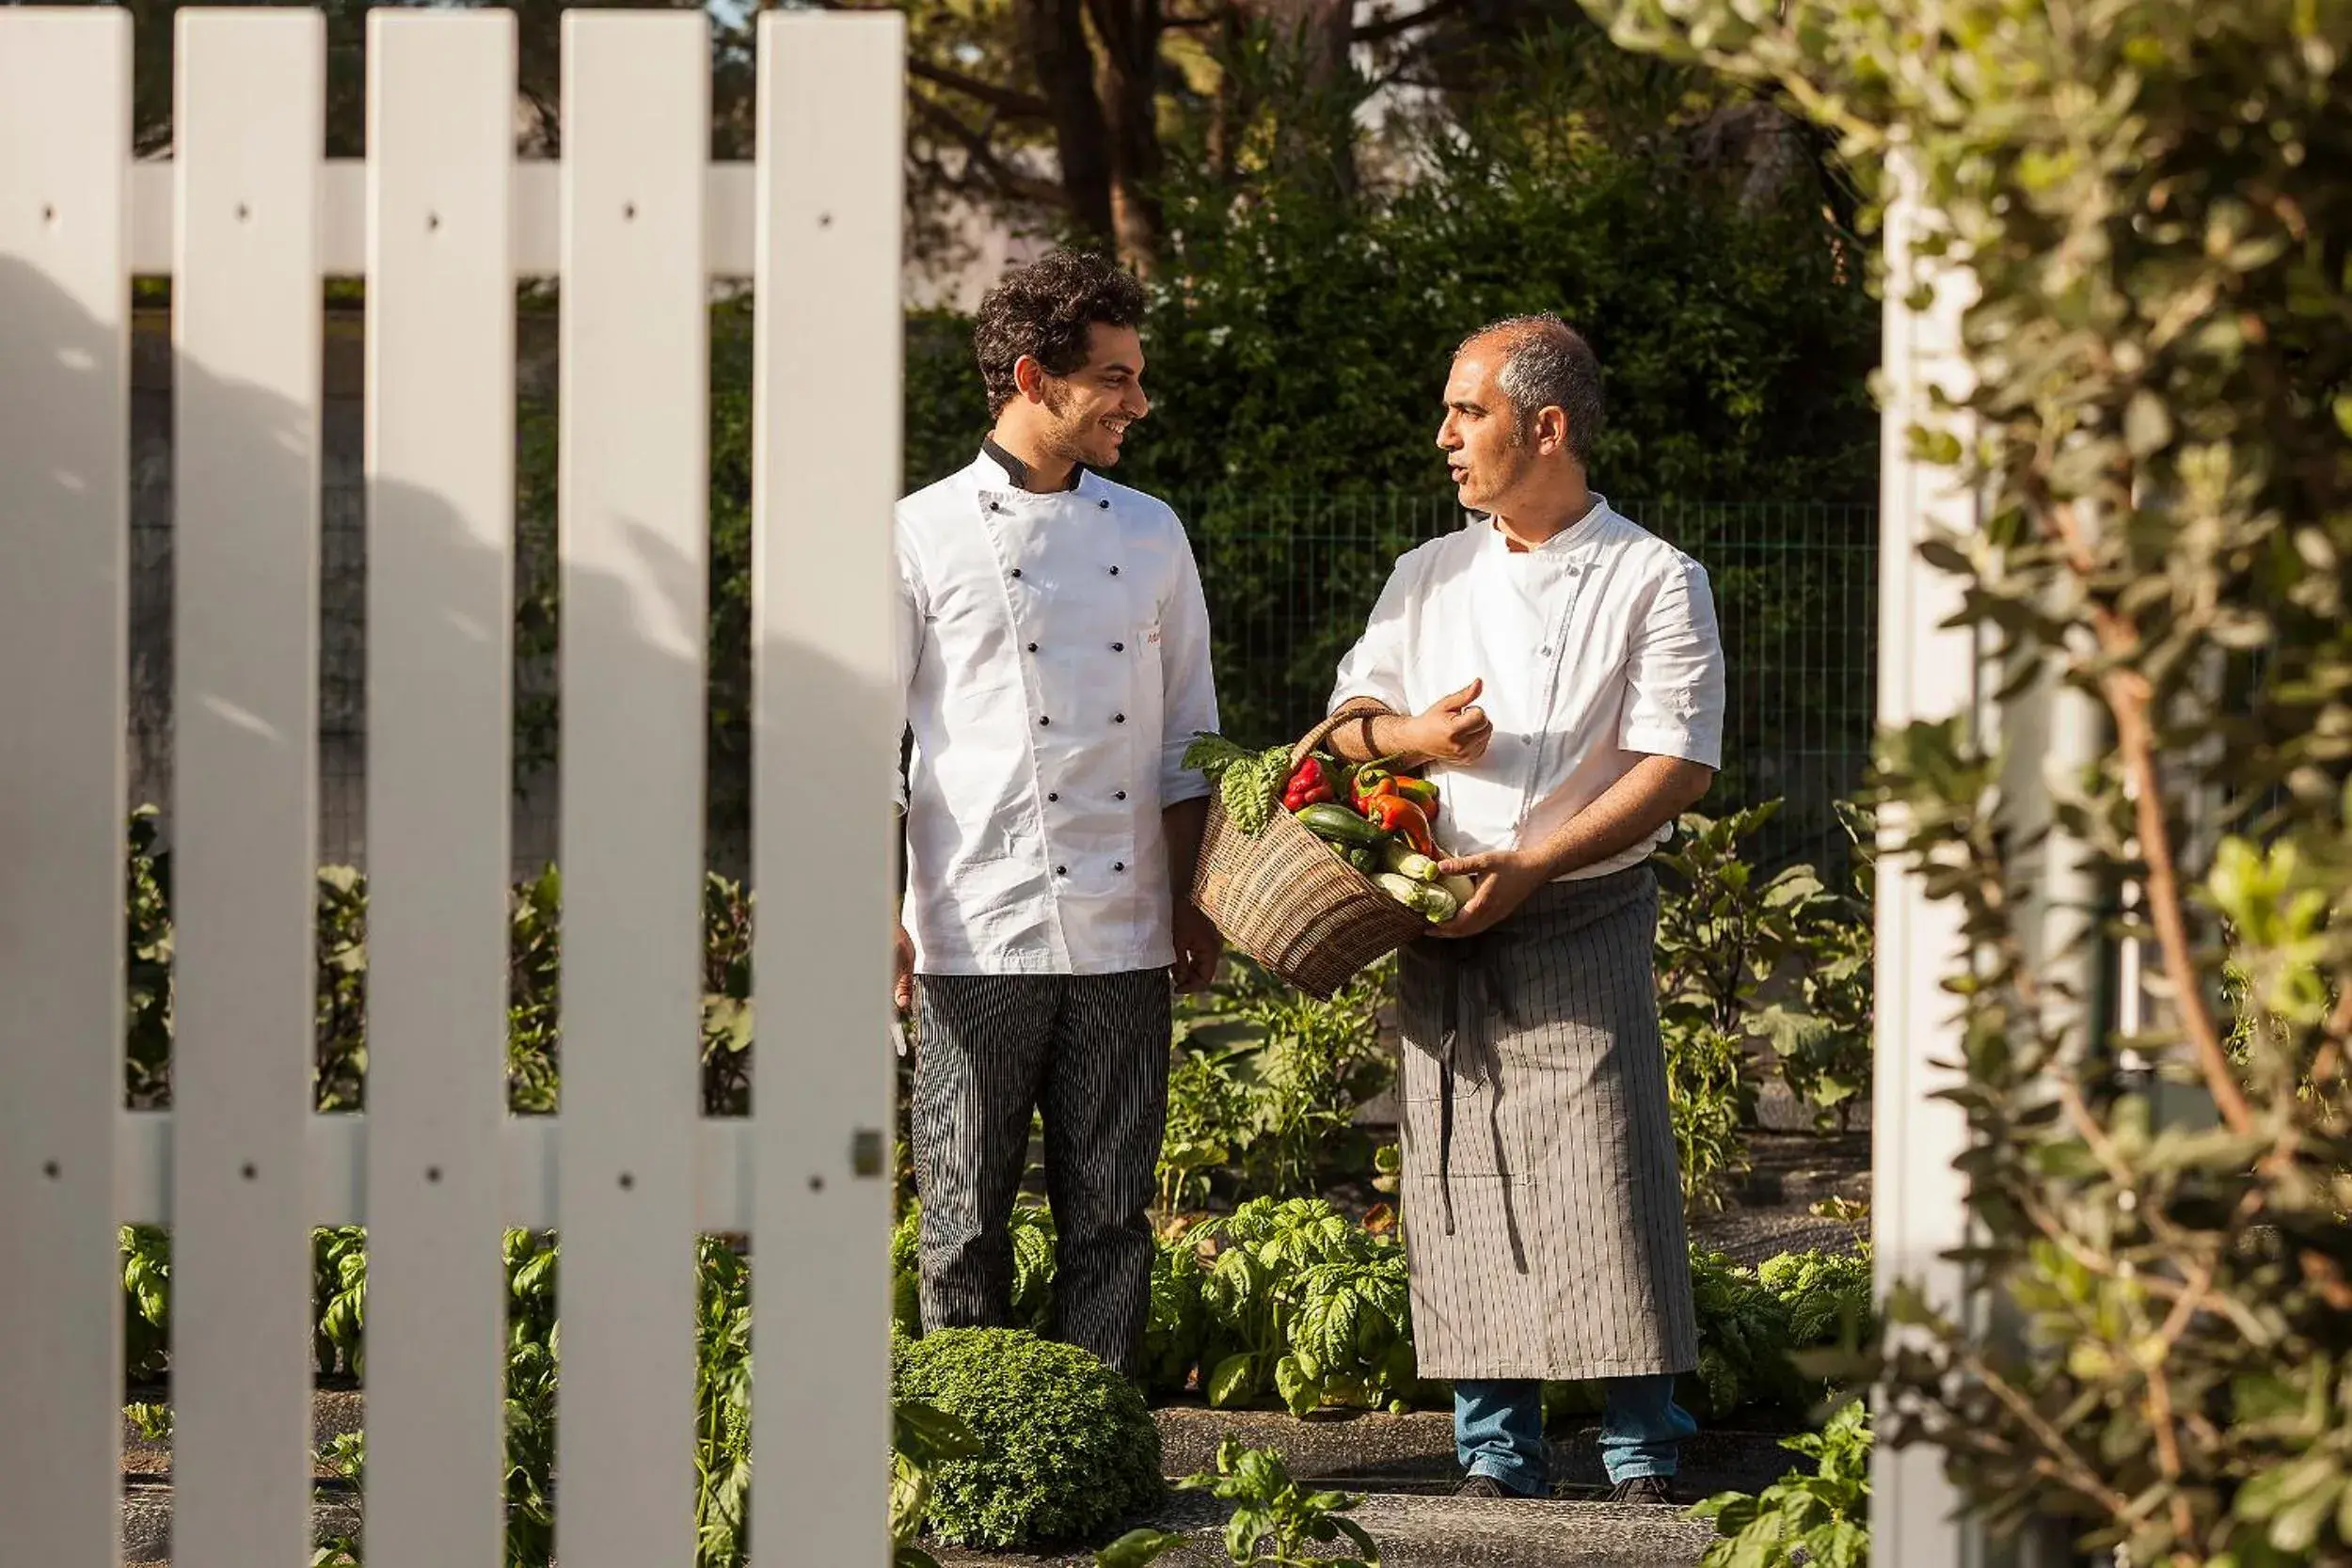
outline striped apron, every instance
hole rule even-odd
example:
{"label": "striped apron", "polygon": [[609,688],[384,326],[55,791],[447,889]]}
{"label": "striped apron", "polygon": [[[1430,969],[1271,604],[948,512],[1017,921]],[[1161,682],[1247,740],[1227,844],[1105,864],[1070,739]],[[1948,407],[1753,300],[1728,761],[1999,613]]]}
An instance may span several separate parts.
{"label": "striped apron", "polygon": [[1509,918],[1475,939],[1415,941],[1401,955],[1403,1199],[1418,1371],[1425,1378],[1579,1380],[1691,1370],[1697,1363],[1697,1340],[1680,1189],[1655,1000],[1656,877],[1645,865],[1541,889]]}

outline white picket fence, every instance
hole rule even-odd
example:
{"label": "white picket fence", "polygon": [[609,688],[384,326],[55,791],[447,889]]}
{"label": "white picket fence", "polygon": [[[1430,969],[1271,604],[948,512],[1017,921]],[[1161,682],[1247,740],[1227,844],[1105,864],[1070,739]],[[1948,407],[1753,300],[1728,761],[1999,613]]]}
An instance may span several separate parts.
{"label": "white picket fence", "polygon": [[[370,1227],[367,1557],[372,1568],[494,1568],[502,1554],[502,1227],[561,1227],[563,1352],[558,1554],[567,1568],[644,1568],[692,1560],[692,1245],[697,1229],[752,1233],[757,1324],[754,1538],[762,1562],[843,1568],[884,1560],[889,888],[888,516],[898,481],[902,26],[895,13],[761,17],[757,162],[708,163],[709,39],[699,12],[566,14],[561,165],[515,162],[516,32],[509,13],[379,9],[370,16],[368,160],[323,161],[324,24],[310,10],[184,8],[178,19],[174,159],[134,164],[130,18],[100,8],[0,9],[0,1562],[66,1568],[118,1560],[121,1222],[174,1226],[175,1562],[185,1568],[292,1568],[310,1560],[310,1229],[358,1222]],[[703,1120],[697,1073],[707,531],[707,306],[713,277],[750,277],[756,291],[755,559],[758,1079],[752,1119]],[[562,1115],[527,1123],[504,1112],[515,288],[518,276],[560,277],[564,1064]],[[368,283],[370,1057],[365,1117],[311,1113],[322,277]],[[131,277],[172,277],[177,531],[176,1049],[168,1115],[123,1110],[122,898]]]}

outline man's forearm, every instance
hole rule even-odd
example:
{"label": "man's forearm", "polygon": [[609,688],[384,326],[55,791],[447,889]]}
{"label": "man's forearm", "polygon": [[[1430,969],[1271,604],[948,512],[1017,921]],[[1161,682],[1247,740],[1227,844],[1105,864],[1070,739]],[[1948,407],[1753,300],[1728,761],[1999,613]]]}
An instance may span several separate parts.
{"label": "man's forearm", "polygon": [[1392,759],[1400,768],[1416,766],[1425,759],[1409,748],[1409,717],[1382,712],[1368,711],[1339,725],[1326,741],[1335,754],[1349,762],[1363,763],[1384,758]]}
{"label": "man's forearm", "polygon": [[1180,904],[1189,898],[1207,817],[1208,800],[1205,796],[1170,804],[1163,809],[1163,823],[1172,897]]}
{"label": "man's forearm", "polygon": [[1711,784],[1714,770],[1676,757],[1646,756],[1598,798],[1528,851],[1543,880],[1553,880],[1606,860],[1649,838],[1698,801]]}

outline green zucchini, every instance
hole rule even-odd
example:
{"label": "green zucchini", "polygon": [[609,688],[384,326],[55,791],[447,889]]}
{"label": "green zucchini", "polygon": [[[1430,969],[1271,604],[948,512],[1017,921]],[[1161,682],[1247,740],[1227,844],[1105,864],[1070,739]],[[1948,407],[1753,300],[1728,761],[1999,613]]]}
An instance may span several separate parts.
{"label": "green zucchini", "polygon": [[1300,824],[1326,841],[1350,847],[1377,849],[1388,839],[1386,831],[1346,807],[1329,801],[1308,806],[1295,814]]}

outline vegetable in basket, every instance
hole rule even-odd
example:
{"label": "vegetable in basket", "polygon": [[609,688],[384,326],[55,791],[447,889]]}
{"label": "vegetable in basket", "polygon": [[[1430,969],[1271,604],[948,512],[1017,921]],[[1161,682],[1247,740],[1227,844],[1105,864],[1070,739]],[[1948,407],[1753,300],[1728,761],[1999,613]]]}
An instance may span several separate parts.
{"label": "vegetable in basket", "polygon": [[1298,821],[1317,837],[1344,848],[1362,847],[1376,851],[1383,850],[1388,840],[1387,834],[1379,826],[1343,806],[1331,802],[1310,805],[1295,813]]}
{"label": "vegetable in basket", "polygon": [[1475,890],[1470,878],[1458,875],[1446,876],[1439,872],[1438,862],[1392,839],[1388,847],[1385,857],[1385,868],[1417,882],[1441,887],[1451,895],[1457,906],[1467,903]]}
{"label": "vegetable in basket", "polygon": [[1362,808],[1364,816],[1387,832],[1403,835],[1415,850],[1435,861],[1439,856],[1431,834],[1427,817],[1416,803],[1395,795],[1375,795],[1369,798]]}
{"label": "vegetable in basket", "polygon": [[1334,800],[1334,793],[1330,778],[1322,759],[1311,753],[1300,762],[1286,783],[1282,801],[1284,808],[1295,814],[1311,805]]}
{"label": "vegetable in basket", "polygon": [[1434,924],[1439,924],[1452,918],[1459,907],[1453,894],[1443,886],[1416,880],[1394,872],[1382,872],[1373,879],[1384,891]]}
{"label": "vegetable in basket", "polygon": [[1351,800],[1359,811],[1371,815],[1371,801],[1384,796],[1392,796],[1409,800],[1421,809],[1425,818],[1433,824],[1438,816],[1440,793],[1436,784],[1411,776],[1395,774],[1380,764],[1372,762],[1359,768],[1350,782]]}
{"label": "vegetable in basket", "polygon": [[1292,771],[1289,746],[1254,752],[1211,732],[1199,732],[1182,757],[1183,766],[1199,771],[1218,789],[1228,818],[1244,834],[1251,837],[1262,832],[1281,798],[1285,781]]}

